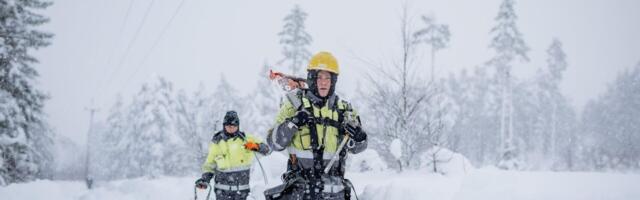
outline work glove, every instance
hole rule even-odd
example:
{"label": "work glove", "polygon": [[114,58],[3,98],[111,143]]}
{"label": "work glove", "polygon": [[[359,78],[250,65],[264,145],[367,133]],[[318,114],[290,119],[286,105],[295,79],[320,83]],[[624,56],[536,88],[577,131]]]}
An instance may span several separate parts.
{"label": "work glove", "polygon": [[365,132],[363,131],[361,127],[360,120],[356,117],[350,112],[346,112],[344,116],[345,121],[344,122],[343,127],[349,136],[351,138],[356,142],[361,142],[365,140],[366,140],[367,136]]}
{"label": "work glove", "polygon": [[212,172],[206,172],[202,174],[202,177],[195,182],[196,187],[200,189],[207,189],[207,186],[210,181],[214,175]]}
{"label": "work glove", "polygon": [[300,127],[306,124],[310,121],[312,120],[311,114],[308,111],[304,110],[299,110],[301,111],[297,111],[293,117],[289,120],[293,123],[298,127]]}
{"label": "work glove", "polygon": [[356,142],[361,142],[365,140],[366,140],[367,136],[360,126],[354,126],[350,124],[346,124],[344,127],[345,130],[349,136],[351,138]]}
{"label": "work glove", "polygon": [[260,147],[261,146],[257,143],[250,141],[249,141],[244,144],[244,148],[251,151],[259,151]]}

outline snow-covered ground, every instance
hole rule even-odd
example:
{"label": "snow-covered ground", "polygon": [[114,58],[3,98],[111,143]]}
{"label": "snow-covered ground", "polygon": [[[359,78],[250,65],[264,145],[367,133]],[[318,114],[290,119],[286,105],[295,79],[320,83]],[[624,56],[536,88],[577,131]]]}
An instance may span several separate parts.
{"label": "snow-covered ground", "polygon": [[361,199],[400,199],[409,200],[438,199],[447,200],[451,199],[462,200],[576,200],[629,200],[640,199],[640,191],[637,187],[640,183],[640,174],[595,173],[575,172],[514,172],[488,168],[471,171],[468,175],[454,176],[445,176],[437,174],[427,174],[415,171],[402,173],[355,174],[351,176],[355,181]]}
{"label": "snow-covered ground", "polygon": [[[368,199],[432,199],[436,200],[463,199],[513,200],[517,199],[534,200],[548,200],[552,199],[565,200],[570,199],[587,200],[591,199],[606,200],[635,200],[640,199],[640,174],[600,173],[574,172],[521,172],[505,171],[489,168],[470,171],[467,175],[452,175],[448,176],[420,171],[414,171],[399,173],[391,171],[360,173],[351,173],[347,175],[353,182],[361,200]],[[93,190],[87,190],[83,182],[75,181],[53,181],[43,180],[21,184],[14,184],[0,188],[0,199],[7,200],[71,199],[86,200],[160,200],[193,199],[193,183],[196,177],[161,177],[154,179],[142,178],[109,182],[99,182]],[[260,194],[264,188],[264,181],[252,181],[255,199],[264,199]],[[199,199],[204,199],[206,191],[199,191]],[[270,181],[270,185],[278,182],[275,178]]]}
{"label": "snow-covered ground", "polygon": [[[640,174],[628,173],[558,172],[505,171],[490,167],[474,169],[463,155],[440,148],[429,150],[431,156],[422,158],[426,163],[436,155],[435,160],[449,160],[449,162],[437,165],[439,173],[433,173],[433,166],[429,164],[422,166],[420,170],[397,172],[388,168],[375,151],[369,150],[350,157],[347,168],[350,172],[345,176],[354,183],[358,197],[362,200],[385,200],[389,199],[418,200],[553,200],[640,200]],[[87,190],[83,181],[57,181],[41,180],[28,183],[10,185],[6,187],[0,187],[0,200],[38,200],[43,199],[96,200],[163,200],[194,199],[194,182],[199,176],[194,175],[186,177],[171,177],[141,178],[104,182],[98,181],[92,190]],[[264,177],[257,164],[253,167],[251,185],[253,193],[250,199],[263,200],[262,192],[267,188],[281,183],[280,175],[285,169],[287,157],[280,153],[274,153],[267,157],[260,159],[265,170],[269,185],[265,185]],[[205,199],[207,190],[197,190],[199,199]]]}

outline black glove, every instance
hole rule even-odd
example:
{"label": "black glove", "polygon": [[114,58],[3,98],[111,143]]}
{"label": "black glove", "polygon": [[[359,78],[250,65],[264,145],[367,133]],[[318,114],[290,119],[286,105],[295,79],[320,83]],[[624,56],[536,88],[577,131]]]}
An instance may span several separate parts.
{"label": "black glove", "polygon": [[350,124],[345,124],[344,128],[347,133],[355,142],[361,142],[367,139],[367,135],[362,129],[360,126],[354,126]]}
{"label": "black glove", "polygon": [[309,112],[305,110],[300,110],[302,111],[297,111],[293,117],[289,119],[289,120],[297,126],[300,127],[307,124],[311,119],[311,116]]}
{"label": "black glove", "polygon": [[208,184],[213,177],[215,175],[211,172],[207,172],[202,174],[202,177],[195,182],[197,188],[202,189],[206,189]]}

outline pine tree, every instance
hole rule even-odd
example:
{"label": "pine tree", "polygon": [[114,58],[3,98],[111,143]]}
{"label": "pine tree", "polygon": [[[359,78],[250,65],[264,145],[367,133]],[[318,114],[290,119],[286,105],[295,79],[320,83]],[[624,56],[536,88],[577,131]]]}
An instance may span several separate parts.
{"label": "pine tree", "polygon": [[37,14],[35,10],[44,9],[49,6],[50,2],[36,0],[24,1],[2,0],[0,4],[0,155],[0,185],[27,181],[46,176],[45,172],[49,171],[52,161],[51,150],[53,134],[46,123],[43,108],[47,95],[35,87],[38,74],[32,65],[37,63],[37,59],[30,54],[29,50],[37,49],[48,46],[50,39],[53,35],[36,29],[36,27],[50,21],[47,17]]}
{"label": "pine tree", "polygon": [[241,128],[243,123],[243,116],[245,116],[245,111],[249,111],[244,106],[244,99],[241,99],[237,91],[226,79],[223,75],[221,75],[220,82],[216,88],[212,97],[214,102],[215,102],[213,112],[210,119],[218,121],[215,125],[222,131],[222,126],[221,128],[223,118],[226,112],[230,110],[235,110],[239,114],[241,121]]}
{"label": "pine tree", "polygon": [[174,106],[175,108],[175,103],[172,83],[160,77],[157,82],[151,85],[145,84],[133,100],[131,109],[129,113],[131,122],[130,132],[122,139],[126,165],[130,177],[141,176],[149,176],[154,177],[160,175],[170,175],[179,172],[181,165],[186,163],[180,163],[180,154],[184,153],[184,147],[182,142],[176,134]]}
{"label": "pine tree", "polygon": [[278,35],[280,36],[280,42],[283,46],[282,53],[284,57],[279,63],[280,64],[286,63],[287,67],[291,70],[291,75],[301,75],[301,71],[300,69],[308,60],[311,56],[311,54],[307,49],[312,41],[312,37],[305,30],[305,21],[308,15],[297,5],[295,5],[290,14],[285,17],[283,29]]}
{"label": "pine tree", "polygon": [[106,130],[101,134],[98,151],[102,156],[98,161],[100,170],[96,178],[107,179],[127,178],[143,176],[156,177],[162,175],[184,175],[199,172],[201,163],[203,163],[208,145],[214,130],[210,114],[212,110],[217,110],[210,95],[205,94],[205,90],[202,85],[192,96],[187,96],[184,91],[174,92],[173,83],[163,78],[159,78],[151,84],[144,84],[131,103],[125,106],[120,100],[113,106],[107,119]]}
{"label": "pine tree", "polygon": [[464,69],[459,75],[450,77],[444,89],[448,97],[453,99],[455,105],[450,108],[455,115],[454,119],[454,124],[450,132],[448,141],[452,150],[459,152],[466,156],[477,166],[481,166],[495,162],[495,147],[499,145],[499,139],[495,132],[500,126],[494,122],[498,117],[496,110],[499,110],[495,100],[495,92],[486,68],[482,67],[475,67],[470,74]]}
{"label": "pine tree", "polygon": [[576,123],[575,112],[559,89],[559,85],[562,80],[562,72],[567,69],[566,56],[559,41],[555,38],[547,50],[547,66],[538,70],[536,76],[530,81],[523,81],[515,86],[513,96],[513,102],[519,106],[514,108],[515,118],[514,127],[518,130],[519,136],[516,140],[522,144],[518,147],[522,153],[521,157],[526,158],[527,168],[532,169],[554,170],[565,169],[570,167],[575,145],[574,130]]}
{"label": "pine tree", "polygon": [[98,135],[93,144],[94,148],[93,154],[102,156],[95,157],[90,164],[91,171],[94,172],[94,178],[109,180],[125,177],[127,173],[123,173],[126,165],[122,150],[124,145],[123,138],[127,138],[130,131],[130,119],[127,118],[127,111],[121,96],[116,97],[116,103],[110,108],[106,123],[106,128],[103,130],[96,131]]}
{"label": "pine tree", "polygon": [[584,133],[584,139],[583,143],[589,150],[585,152],[593,159],[588,164],[592,165],[595,169],[602,170],[612,169],[633,170],[640,169],[640,165],[638,161],[640,157],[640,134],[637,133],[640,128],[640,97],[640,62],[633,68],[625,71],[619,74],[614,82],[609,85],[604,93],[596,99],[589,102],[585,108],[583,115],[582,124]]}
{"label": "pine tree", "polygon": [[512,162],[506,161],[507,157],[511,160],[518,158],[517,150],[513,141],[513,112],[512,89],[512,77],[511,70],[512,62],[517,59],[524,61],[529,61],[527,54],[529,47],[525,44],[521,34],[516,25],[517,17],[514,10],[514,0],[504,0],[501,5],[497,16],[495,19],[498,24],[491,29],[492,39],[489,47],[495,50],[496,54],[488,63],[488,64],[496,67],[496,74],[502,88],[501,97],[501,104],[500,135],[501,141],[500,150],[505,158],[501,158],[501,162]]}
{"label": "pine tree", "polygon": [[182,90],[178,93],[177,98],[175,112],[176,119],[174,121],[177,129],[177,133],[187,145],[189,153],[185,156],[185,160],[191,163],[198,163],[187,167],[190,167],[189,171],[200,171],[200,163],[203,163],[208,150],[208,142],[210,141],[213,130],[213,128],[209,127],[211,119],[206,116],[206,115],[212,107],[211,104],[213,103],[210,96],[205,94],[205,88],[201,83],[198,89],[193,95],[189,96]]}
{"label": "pine tree", "polygon": [[554,84],[554,89],[558,90],[559,81],[562,80],[562,74],[567,68],[566,55],[562,47],[562,44],[560,40],[556,38],[554,38],[551,44],[547,50],[548,57],[547,62],[550,74]]}
{"label": "pine tree", "polygon": [[[548,80],[542,83],[549,99],[549,105],[544,105],[550,107],[551,111],[549,114],[550,124],[549,139],[550,145],[549,151],[552,162],[555,162],[557,155],[560,151],[558,151],[558,145],[562,144],[558,142],[560,130],[559,124],[567,119],[560,119],[566,101],[560,92],[559,87],[560,82],[562,79],[562,74],[567,68],[566,55],[562,48],[562,43],[557,39],[553,39],[552,43],[547,50],[548,58],[547,57],[548,71]],[[573,148],[570,147],[561,152],[571,151]],[[574,141],[572,139],[566,142]],[[570,132],[565,134],[571,134]]]}
{"label": "pine tree", "polygon": [[446,48],[449,42],[451,34],[448,25],[444,24],[437,24],[433,17],[422,16],[422,20],[424,23],[425,27],[419,30],[414,33],[415,41],[419,43],[424,43],[430,46],[431,54],[431,80],[433,83],[435,76],[435,56],[436,52],[445,48]]}
{"label": "pine tree", "polygon": [[216,109],[212,94],[207,93],[207,90],[202,83],[196,92],[192,96],[190,101],[191,113],[194,117],[198,136],[198,141],[197,141],[200,146],[198,149],[199,153],[198,164],[198,172],[200,169],[200,164],[204,163],[208,149],[209,143],[214,134],[217,130],[218,124],[214,122],[219,119],[211,118],[212,111]]}

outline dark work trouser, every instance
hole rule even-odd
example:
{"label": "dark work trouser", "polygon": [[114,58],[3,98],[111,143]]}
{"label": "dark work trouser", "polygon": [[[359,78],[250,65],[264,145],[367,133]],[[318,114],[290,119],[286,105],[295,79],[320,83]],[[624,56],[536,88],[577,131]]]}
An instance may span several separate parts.
{"label": "dark work trouser", "polygon": [[226,190],[217,189],[218,188],[214,189],[216,197],[216,200],[246,200],[250,191],[250,190],[240,190],[236,191]]}
{"label": "dark work trouser", "polygon": [[217,188],[216,189],[215,184],[220,184],[232,186],[248,185],[249,183],[250,170],[242,170],[244,171],[230,172],[218,172],[215,178],[215,182],[213,185],[215,194],[217,200],[245,200],[247,197],[250,191],[249,189],[235,190],[237,189],[228,190]]}

